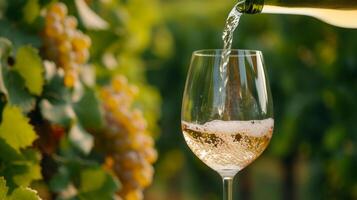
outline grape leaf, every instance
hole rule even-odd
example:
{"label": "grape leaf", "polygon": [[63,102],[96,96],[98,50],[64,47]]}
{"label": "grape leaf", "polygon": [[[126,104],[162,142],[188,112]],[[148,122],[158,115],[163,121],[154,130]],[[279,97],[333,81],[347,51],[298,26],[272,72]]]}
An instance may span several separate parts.
{"label": "grape leaf", "polygon": [[1,165],[0,174],[4,176],[7,181],[7,186],[8,186],[10,191],[11,191],[19,185],[16,183],[15,177],[21,175],[26,175],[29,171],[26,160],[22,152],[18,152],[8,144],[6,143],[4,139],[0,138],[0,161]]}
{"label": "grape leaf", "polygon": [[63,75],[60,75],[58,71],[51,75],[51,77],[45,85],[44,87],[44,91],[42,95],[45,99],[46,99],[52,104],[58,104],[62,103],[62,104],[66,103],[71,102],[71,90],[64,85]]}
{"label": "grape leaf", "polygon": [[[30,44],[39,49],[42,45],[42,41],[39,35],[36,31],[34,34],[30,34],[28,31],[24,31],[24,27],[20,26],[15,26],[13,22],[8,21],[4,19],[0,20],[0,28],[1,26],[0,32],[0,36],[2,36],[8,38],[13,43],[14,49],[16,49],[24,45],[26,45]],[[22,5],[21,5],[12,9],[8,8],[8,11],[11,11],[13,15],[15,10],[21,10]],[[23,2],[19,4],[24,4]],[[6,1],[9,2],[11,1]]]}
{"label": "grape leaf", "polygon": [[41,157],[39,153],[33,150],[29,149],[26,150],[22,152],[25,159],[24,161],[16,162],[25,166],[26,166],[26,170],[22,173],[17,174],[13,177],[14,181],[17,185],[25,186],[29,186],[32,181],[42,179],[41,170],[39,163],[41,159]]}
{"label": "grape leaf", "polygon": [[[89,35],[92,41],[92,47],[96,47],[94,48],[90,48],[90,51],[91,59],[95,60],[100,59],[104,52],[103,50],[108,48],[110,46],[116,41],[118,37],[114,32],[108,31],[91,31],[93,32],[88,32],[88,37]],[[98,73],[98,71],[95,72]]]}
{"label": "grape leaf", "polygon": [[3,138],[0,138],[0,159],[1,161],[6,163],[10,163],[14,160],[20,160],[22,158],[20,152],[18,152],[14,149],[8,144],[7,144]]}
{"label": "grape leaf", "polygon": [[[101,188],[104,183],[106,179],[106,174],[103,170],[93,168],[95,169],[88,169],[84,170],[81,174],[81,185],[80,190],[83,192],[87,192],[97,190]],[[91,180],[93,181],[90,181]]]}
{"label": "grape leaf", "polygon": [[24,112],[28,112],[32,110],[34,108],[35,104],[35,99],[30,95],[28,91],[25,87],[24,84],[25,84],[23,78],[16,71],[9,69],[7,69],[3,67],[2,69],[4,84],[6,88],[7,92],[7,98],[9,103],[13,105],[19,106]]}
{"label": "grape leaf", "polygon": [[6,185],[6,181],[4,177],[0,177],[0,200],[4,200],[6,197],[8,191],[8,187]]}
{"label": "grape leaf", "polygon": [[85,131],[79,124],[74,124],[76,125],[73,125],[69,133],[69,138],[73,145],[84,153],[87,154],[89,154],[92,149],[94,145],[94,140],[93,136]]}
{"label": "grape leaf", "polygon": [[17,105],[21,107],[23,111],[28,112],[34,108],[35,102],[33,97],[29,93],[24,86],[24,81],[20,75],[15,71],[9,68],[7,64],[7,60],[10,53],[11,53],[11,49],[12,45],[10,41],[4,38],[0,38],[0,61],[1,59],[0,68],[0,91],[5,95],[7,100],[10,104]]}
{"label": "grape leaf", "polygon": [[6,181],[4,177],[0,177],[0,200],[40,200],[42,199],[38,196],[36,191],[29,188],[21,187],[15,189],[10,196],[7,197],[8,189],[7,184],[6,186]]}
{"label": "grape leaf", "polygon": [[58,171],[51,179],[49,184],[51,191],[58,192],[60,192],[66,189],[70,183],[70,180],[69,173],[66,167],[62,166],[61,166]]}
{"label": "grape leaf", "polygon": [[19,108],[15,106],[6,105],[3,112],[3,120],[0,126],[0,137],[4,139],[11,147],[18,151],[23,148],[30,146],[37,137],[36,133],[34,131],[32,126],[28,123],[29,119],[24,116]]}
{"label": "grape leaf", "polygon": [[80,185],[81,183],[79,190],[79,199],[84,200],[95,200],[99,199],[104,200],[110,200],[118,189],[119,189],[119,183],[117,179],[113,176],[99,167],[97,167],[88,169],[82,171],[80,175]]}
{"label": "grape leaf", "polygon": [[26,4],[23,8],[23,15],[24,21],[30,24],[30,23],[34,22],[35,19],[39,16],[40,12],[40,6],[38,0],[28,0]]}
{"label": "grape leaf", "polygon": [[30,46],[22,46],[24,47],[20,47],[17,51],[15,68],[25,81],[26,86],[32,94],[39,95],[42,93],[43,86],[44,82],[44,68],[42,64],[42,60],[38,54],[37,50]]}
{"label": "grape leaf", "polygon": [[14,0],[10,1],[6,1],[7,3],[7,8],[5,12],[5,16],[10,19],[13,20],[20,20],[22,17],[22,10],[24,3],[24,1],[22,0]]}
{"label": "grape leaf", "polygon": [[47,100],[42,100],[40,103],[41,112],[45,119],[46,119],[53,123],[67,127],[71,124],[72,120],[76,118],[75,114],[71,105],[72,104],[62,103],[52,104]]}
{"label": "grape leaf", "polygon": [[21,174],[15,174],[17,175],[13,176],[14,182],[18,185],[25,186],[29,186],[33,180],[41,180],[42,177],[41,172],[41,168],[39,164],[28,163],[27,166],[27,170],[25,173]]}
{"label": "grape leaf", "polygon": [[97,129],[95,130],[102,128],[104,123],[102,112],[99,102],[94,90],[89,88],[86,88],[82,97],[79,102],[75,103],[73,107],[82,126],[87,129]]}
{"label": "grape leaf", "polygon": [[36,191],[29,188],[22,187],[18,187],[20,188],[15,189],[11,195],[8,199],[11,200],[40,200],[42,199],[38,196]]}

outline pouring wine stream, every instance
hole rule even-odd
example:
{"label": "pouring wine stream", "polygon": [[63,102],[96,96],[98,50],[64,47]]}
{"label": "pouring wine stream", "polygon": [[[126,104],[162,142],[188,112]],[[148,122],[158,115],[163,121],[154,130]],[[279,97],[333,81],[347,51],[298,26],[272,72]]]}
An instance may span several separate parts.
{"label": "pouring wine stream", "polygon": [[225,107],[226,91],[227,81],[228,83],[227,76],[227,65],[229,61],[229,57],[231,53],[231,49],[233,40],[234,32],[238,26],[240,21],[240,19],[243,13],[239,12],[237,8],[244,4],[246,0],[243,0],[238,2],[230,12],[226,21],[225,27],[223,31],[222,39],[224,45],[222,55],[220,66],[220,79],[223,83],[219,89],[220,95],[220,100],[218,109],[218,113],[222,118],[224,111]]}

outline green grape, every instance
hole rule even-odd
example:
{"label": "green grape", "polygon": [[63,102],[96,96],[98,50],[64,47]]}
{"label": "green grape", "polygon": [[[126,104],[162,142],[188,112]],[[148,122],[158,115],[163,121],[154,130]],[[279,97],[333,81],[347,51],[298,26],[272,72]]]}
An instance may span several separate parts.
{"label": "green grape", "polygon": [[123,191],[121,192],[127,193],[131,191],[131,190],[135,190],[140,188],[140,184],[139,183],[134,175],[136,171],[136,169],[126,170],[123,169],[121,165],[120,166],[121,171],[118,173],[117,171],[117,174],[120,180],[123,185]]}
{"label": "green grape", "polygon": [[145,161],[143,161],[143,157],[138,152],[134,151],[128,151],[119,156],[117,156],[117,160],[114,161],[119,162],[123,169],[130,169],[139,168],[143,165],[141,164]]}
{"label": "green grape", "polygon": [[62,42],[59,46],[58,49],[61,54],[64,54],[71,51],[72,50],[72,46],[70,42],[66,41]]}
{"label": "green grape", "polygon": [[78,76],[76,72],[73,70],[66,70],[65,76],[64,79],[64,83],[65,85],[69,85],[73,86],[78,77],[76,76]]}
{"label": "green grape", "polygon": [[76,51],[75,54],[75,61],[78,63],[85,63],[89,58],[89,53],[88,49],[84,49],[80,51]]}
{"label": "green grape", "polygon": [[122,189],[119,194],[124,200],[133,199],[143,199],[142,191],[151,184],[154,172],[152,165],[157,160],[157,153],[154,147],[154,142],[147,129],[147,123],[141,111],[138,109],[133,108],[135,97],[139,92],[137,87],[129,84],[127,79],[123,76],[118,76],[113,79],[111,85],[108,86],[101,89],[100,93],[104,106],[105,116],[108,126],[107,132],[103,134],[105,140],[107,140],[106,145],[104,148],[108,156],[112,158],[113,162],[112,169],[121,181],[122,185]]}
{"label": "green grape", "polygon": [[144,157],[149,163],[153,163],[157,160],[158,154],[157,156],[157,151],[155,149],[151,148],[145,148],[143,152]]}
{"label": "green grape", "polygon": [[46,27],[46,28],[45,32],[47,36],[51,37],[55,37],[54,38],[59,36],[59,35],[63,34],[63,28],[60,23],[55,21],[55,22],[50,25],[51,26]]}
{"label": "green grape", "polygon": [[45,56],[56,63],[57,67],[64,69],[64,84],[68,87],[73,87],[79,79],[79,72],[81,68],[89,60],[89,49],[91,45],[91,41],[89,37],[77,29],[78,22],[75,17],[67,15],[68,11],[65,4],[59,2],[51,5],[47,10],[45,17],[45,24],[43,37],[44,43]]}
{"label": "green grape", "polygon": [[86,49],[90,46],[91,43],[89,37],[84,35],[85,34],[80,33],[76,35],[72,40],[72,44],[74,48],[74,50],[79,51]]}
{"label": "green grape", "polygon": [[54,4],[49,8],[49,12],[54,13],[58,15],[63,19],[67,14],[68,11],[66,5],[60,2]]}
{"label": "green grape", "polygon": [[65,18],[64,23],[64,27],[65,25],[66,29],[76,29],[78,25],[78,22],[76,18],[72,16],[67,16],[69,17]]}
{"label": "green grape", "polygon": [[[73,38],[76,33],[76,29],[66,28],[63,34],[60,39],[62,40],[60,41],[70,41],[71,39],[72,38]],[[71,45],[72,47],[72,44]]]}
{"label": "green grape", "polygon": [[60,20],[60,18],[57,14],[53,13],[48,13],[45,17],[45,23],[48,24],[54,24],[55,22],[59,22]]}
{"label": "green grape", "polygon": [[113,200],[123,200],[119,195],[115,195],[113,198],[115,199]]}
{"label": "green grape", "polygon": [[140,186],[144,188],[150,185],[151,184],[154,172],[153,167],[151,165],[147,164],[140,170],[135,170],[133,174],[134,179],[137,181]]}
{"label": "green grape", "polygon": [[144,199],[143,192],[140,190],[135,190],[131,191],[127,194],[125,195],[124,199],[127,200],[140,200]]}

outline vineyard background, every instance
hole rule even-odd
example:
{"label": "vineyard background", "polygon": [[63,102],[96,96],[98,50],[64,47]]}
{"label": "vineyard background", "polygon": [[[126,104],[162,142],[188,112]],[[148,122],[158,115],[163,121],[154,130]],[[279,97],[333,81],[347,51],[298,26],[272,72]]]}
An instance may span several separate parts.
{"label": "vineyard background", "polygon": [[[0,114],[0,199],[68,199],[142,199],[144,189],[152,183],[145,191],[145,200],[221,199],[220,177],[194,157],[184,142],[180,128],[180,111],[183,87],[192,51],[199,49],[221,48],[220,37],[225,18],[234,2],[227,0],[65,0],[61,1],[41,0],[0,0]],[[272,141],[267,151],[237,177],[235,188],[238,199],[357,199],[357,174],[354,170],[357,166],[357,133],[355,128],[357,108],[357,31],[333,27],[311,18],[299,16],[256,15],[243,17],[235,37],[234,47],[262,50],[269,73],[274,101],[276,124]]]}

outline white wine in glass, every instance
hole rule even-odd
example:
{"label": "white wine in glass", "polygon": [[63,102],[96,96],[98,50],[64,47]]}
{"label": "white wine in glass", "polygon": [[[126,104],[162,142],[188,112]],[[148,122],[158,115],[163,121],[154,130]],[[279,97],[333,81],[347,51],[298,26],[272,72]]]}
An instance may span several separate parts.
{"label": "white wine in glass", "polygon": [[183,99],[182,112],[182,129],[186,142],[195,155],[208,166],[219,173],[222,177],[224,181],[224,199],[232,200],[232,182],[235,175],[261,155],[268,145],[272,136],[274,124],[273,113],[273,105],[270,90],[262,55],[261,51],[243,50],[231,50],[229,54],[229,58],[225,65],[225,70],[222,76],[222,57],[226,52],[223,50],[201,50],[193,53],[191,64],[188,75]]}

